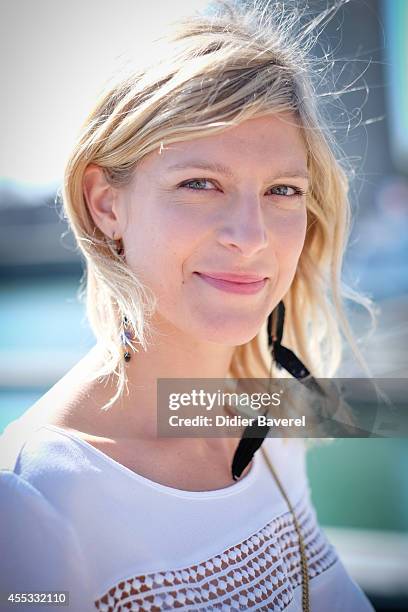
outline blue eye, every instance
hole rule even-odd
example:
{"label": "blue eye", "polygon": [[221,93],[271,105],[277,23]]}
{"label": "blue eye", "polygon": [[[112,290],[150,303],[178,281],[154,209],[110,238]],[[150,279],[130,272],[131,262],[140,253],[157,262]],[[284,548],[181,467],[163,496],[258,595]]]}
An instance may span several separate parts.
{"label": "blue eye", "polygon": [[200,179],[192,179],[184,182],[180,184],[180,187],[185,187],[185,188],[194,190],[199,191],[204,191],[209,189],[202,189],[195,187],[188,187],[188,185],[208,183],[212,183],[208,179],[202,178],[198,178]]}
{"label": "blue eye", "polygon": [[[269,189],[272,190],[276,190],[279,192],[274,194],[275,195],[286,197],[303,196],[305,195],[305,192],[301,189],[300,188],[288,185],[277,185]],[[290,191],[293,193],[288,193],[288,191]]]}

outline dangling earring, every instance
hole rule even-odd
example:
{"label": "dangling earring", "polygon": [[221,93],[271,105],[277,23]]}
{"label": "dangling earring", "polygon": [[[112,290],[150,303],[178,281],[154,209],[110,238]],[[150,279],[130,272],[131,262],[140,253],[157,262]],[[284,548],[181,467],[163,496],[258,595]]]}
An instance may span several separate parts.
{"label": "dangling earring", "polygon": [[123,240],[120,238],[115,238],[115,233],[114,231],[112,238],[113,241],[115,245],[114,247],[119,257],[123,257],[124,255],[124,251]]}
{"label": "dangling earring", "polygon": [[[279,368],[284,368],[293,376],[310,389],[323,395],[325,395],[323,391],[308,370],[295,354],[289,349],[281,345],[285,315],[285,307],[282,300],[268,317],[267,331],[268,337],[268,345],[270,349],[274,360]],[[260,426],[257,418],[253,424],[246,427],[235,452],[232,463],[232,476],[234,480],[237,480],[251,460],[254,454],[262,444],[270,428],[266,425]]]}
{"label": "dangling earring", "polygon": [[[131,353],[127,346],[131,346],[131,341],[133,338],[131,331],[128,329],[129,321],[125,315],[122,320],[122,330],[120,335],[122,346],[123,344],[124,350],[123,357],[126,362],[129,362],[131,358]],[[115,238],[115,232],[113,232],[112,240],[113,242],[113,248],[115,249],[118,256],[124,258],[124,251],[123,240],[120,238]]]}
{"label": "dangling earring", "polygon": [[129,362],[131,358],[131,354],[127,347],[132,345],[130,341],[134,338],[128,328],[129,323],[127,318],[125,315],[122,320],[123,328],[121,335],[121,341],[124,347],[124,352],[123,356],[125,361]]}

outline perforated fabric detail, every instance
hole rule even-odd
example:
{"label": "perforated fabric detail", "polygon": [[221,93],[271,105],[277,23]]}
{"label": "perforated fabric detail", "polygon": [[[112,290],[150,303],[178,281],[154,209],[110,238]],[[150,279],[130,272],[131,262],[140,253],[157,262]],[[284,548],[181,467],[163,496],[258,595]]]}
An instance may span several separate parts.
{"label": "perforated fabric detail", "polygon": [[[256,610],[283,611],[293,599],[293,591],[301,582],[301,562],[297,535],[291,513],[287,512],[271,521],[258,531],[239,543],[193,566],[129,577],[115,585],[95,601],[96,609],[105,612],[143,611],[158,612],[164,610],[203,611],[220,610],[224,611],[252,609]],[[332,566],[338,559],[336,552],[318,525],[315,513],[307,498],[303,498],[294,507],[305,543],[309,574],[311,580]]]}

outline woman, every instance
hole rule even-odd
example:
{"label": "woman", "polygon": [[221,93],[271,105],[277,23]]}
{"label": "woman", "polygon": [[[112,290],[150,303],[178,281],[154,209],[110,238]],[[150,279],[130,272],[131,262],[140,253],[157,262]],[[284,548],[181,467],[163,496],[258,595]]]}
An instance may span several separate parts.
{"label": "woman", "polygon": [[335,159],[333,145],[319,113],[306,53],[309,43],[295,21],[256,8],[244,10],[224,3],[215,13],[185,19],[162,47],[161,59],[112,85],[101,97],[88,118],[67,165],[63,198],[66,214],[86,261],[87,313],[98,342],[91,351],[3,435],[2,484],[2,591],[68,591],[71,610],[247,610],[372,611],[372,607],[359,587],[353,582],[317,523],[305,470],[305,443],[297,439],[265,438],[261,450],[245,460],[238,482],[230,467],[238,444],[235,437],[164,438],[157,435],[157,379],[267,378],[280,376],[276,334],[271,338],[274,360],[268,350],[266,329],[270,314],[286,313],[285,342],[297,355],[304,374],[332,377],[340,362],[340,326],[355,349],[342,308],[340,268],[349,226],[346,176]]}

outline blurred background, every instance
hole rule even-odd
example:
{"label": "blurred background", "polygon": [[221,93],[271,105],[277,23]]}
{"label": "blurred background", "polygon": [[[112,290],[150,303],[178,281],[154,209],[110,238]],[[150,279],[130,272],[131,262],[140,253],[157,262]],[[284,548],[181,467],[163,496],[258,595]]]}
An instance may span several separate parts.
{"label": "blurred background", "polygon": [[[118,66],[144,55],[144,42],[159,35],[166,22],[207,4],[198,0],[118,0],[114,3],[72,0],[14,0],[13,4],[4,0],[0,4],[0,64],[3,92],[0,101],[0,390],[0,432],[30,406],[83,356],[95,342],[77,294],[83,267],[55,196],[61,183],[64,164],[79,129],[108,76]],[[353,230],[343,272],[347,283],[371,296],[380,308],[378,329],[366,340],[369,319],[362,308],[349,307],[350,320],[374,376],[381,378],[408,378],[408,37],[408,0],[352,0],[344,5],[324,30],[314,51],[318,56],[333,51],[333,77],[321,89],[322,100],[326,100],[339,143],[356,170],[351,192],[354,212]],[[355,580],[362,586],[377,610],[408,610],[408,445],[405,439],[340,439],[308,451],[308,468],[314,501],[321,523]],[[339,376],[350,377],[364,375],[348,352]],[[314,11],[332,2],[308,1]]]}

